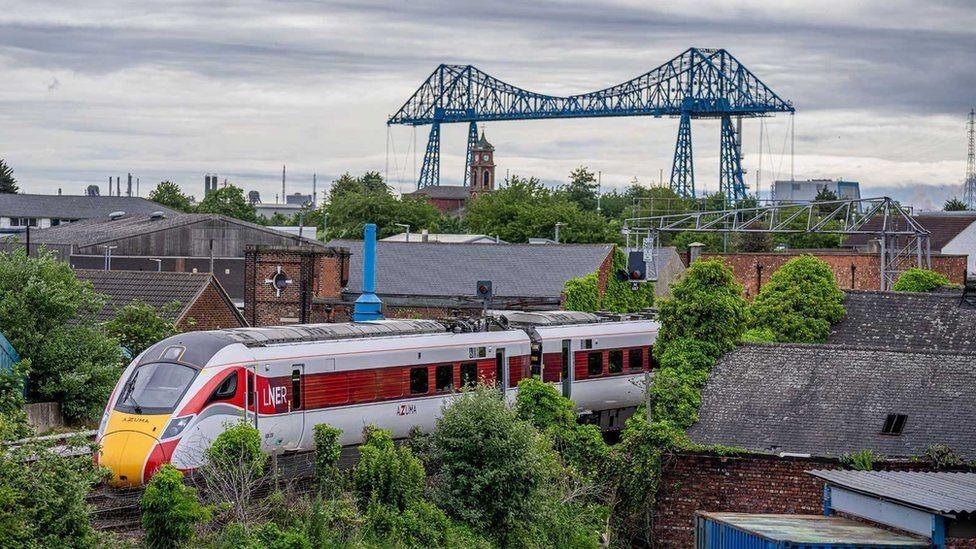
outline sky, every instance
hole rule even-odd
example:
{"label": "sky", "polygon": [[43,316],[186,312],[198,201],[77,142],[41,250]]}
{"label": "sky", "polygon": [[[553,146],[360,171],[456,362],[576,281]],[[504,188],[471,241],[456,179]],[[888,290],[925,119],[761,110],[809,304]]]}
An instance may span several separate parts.
{"label": "sky", "polygon": [[[842,178],[861,182],[863,196],[890,195],[925,209],[960,193],[966,161],[966,114],[976,103],[976,12],[968,0],[801,1],[553,2],[448,0],[441,2],[184,1],[150,2],[89,0],[77,3],[0,0],[0,156],[13,168],[23,192],[81,194],[88,184],[104,184],[109,176],[137,177],[143,197],[161,180],[177,181],[189,194],[202,195],[204,173],[213,173],[272,202],[280,191],[282,165],[287,165],[288,192],[311,192],[313,172],[323,188],[344,172],[380,171],[401,191],[412,190],[427,139],[427,127],[387,126],[386,121],[440,63],[472,64],[506,82],[537,92],[562,95],[601,89],[649,71],[690,47],[725,48],[796,109],[796,115],[744,121],[742,141],[747,184],[764,192],[775,178],[811,178]],[[625,187],[635,178],[647,186],[669,178],[678,120],[639,118],[494,122],[483,126],[495,148],[499,175],[535,176],[550,184],[562,183],[581,164],[600,172],[604,188]],[[717,190],[719,126],[715,121],[694,121],[696,186]],[[442,131],[442,184],[457,184],[462,174],[466,127],[452,124]]]}

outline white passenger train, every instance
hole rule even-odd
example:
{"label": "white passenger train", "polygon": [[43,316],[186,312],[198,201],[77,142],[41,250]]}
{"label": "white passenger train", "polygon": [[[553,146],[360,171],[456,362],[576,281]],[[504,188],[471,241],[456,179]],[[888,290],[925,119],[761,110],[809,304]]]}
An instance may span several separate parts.
{"label": "white passenger train", "polygon": [[414,425],[430,432],[442,408],[463,386],[481,382],[503,387],[507,398],[513,401],[519,381],[534,374],[554,384],[575,401],[579,411],[593,414],[604,428],[614,429],[641,400],[641,389],[631,381],[651,369],[651,351],[659,326],[653,320],[603,321],[591,314],[558,311],[541,313],[496,312],[497,329],[468,331],[434,320],[386,320],[365,322],[234,329],[180,334],[161,341],[136,357],[123,373],[105,409],[96,440],[102,445],[96,460],[111,470],[115,485],[143,485],[164,462],[186,471],[198,467],[210,442],[230,423],[244,419],[259,428],[265,452],[299,451],[313,449],[313,426],[325,422],[343,430],[342,445],[359,444],[363,427],[369,423],[393,432],[394,437],[406,437]]}

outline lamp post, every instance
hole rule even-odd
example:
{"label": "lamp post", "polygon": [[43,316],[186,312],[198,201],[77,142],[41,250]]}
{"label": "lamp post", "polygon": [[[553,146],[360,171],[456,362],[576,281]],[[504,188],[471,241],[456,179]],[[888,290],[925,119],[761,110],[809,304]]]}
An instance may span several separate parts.
{"label": "lamp post", "polygon": [[405,233],[406,237],[404,241],[409,242],[410,236],[410,225],[408,224],[395,223],[396,226],[400,227],[405,229]]}
{"label": "lamp post", "polygon": [[555,231],[554,232],[555,239],[555,243],[559,243],[559,233],[560,227],[568,226],[566,225],[568,224],[561,222],[557,222],[554,227]]}

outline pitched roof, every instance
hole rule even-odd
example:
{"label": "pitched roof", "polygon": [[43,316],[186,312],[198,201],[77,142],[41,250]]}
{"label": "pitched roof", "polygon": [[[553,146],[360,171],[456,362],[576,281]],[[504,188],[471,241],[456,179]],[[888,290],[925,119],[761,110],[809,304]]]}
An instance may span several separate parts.
{"label": "pitched roof", "polygon": [[[595,272],[612,251],[613,244],[584,245],[570,244],[548,245],[511,244],[506,245],[470,243],[461,244],[378,241],[377,245],[376,284],[378,294],[429,296],[473,296],[477,280],[492,280],[495,295],[501,297],[540,297],[559,298],[566,280]],[[362,241],[344,240],[332,240],[328,245],[348,248],[351,253],[347,290],[356,294],[362,291]]]}
{"label": "pitched roof", "polygon": [[49,244],[73,244],[77,246],[89,246],[130,237],[149,234],[164,230],[205,221],[219,221],[294,239],[296,244],[301,243],[322,246],[321,242],[310,238],[300,237],[274,230],[264,226],[217,214],[191,214],[175,212],[158,219],[146,214],[127,214],[117,219],[110,219],[106,216],[79,221],[48,228],[31,231],[31,242]]}
{"label": "pitched roof", "polygon": [[869,291],[847,291],[844,305],[847,313],[844,319],[832,328],[828,343],[877,348],[976,352],[976,309],[960,306],[960,293],[912,293]]}
{"label": "pitched roof", "polygon": [[121,211],[132,214],[149,214],[156,211],[162,211],[172,215],[178,212],[159,204],[140,197],[52,195],[0,193],[0,216],[9,216],[76,219],[84,219],[106,216],[112,212]]}
{"label": "pitched roof", "polygon": [[[931,233],[929,238],[931,250],[935,252],[941,251],[946,245],[974,222],[976,222],[976,212],[967,212],[925,212],[911,216]],[[861,246],[878,237],[868,234],[859,234],[848,237],[844,242],[844,246]],[[862,230],[877,230],[881,228],[882,218],[876,216],[863,226]]]}
{"label": "pitched roof", "polygon": [[[726,354],[714,368],[703,391],[698,423],[689,430],[690,439],[702,444],[721,444],[767,453],[789,452],[835,457],[867,448],[893,458],[922,455],[931,444],[946,444],[966,459],[976,458],[976,354],[895,351],[829,345],[769,344],[741,346]],[[888,414],[906,414],[903,434],[896,436],[880,434]]]}
{"label": "pitched roof", "polygon": [[471,188],[464,186],[442,185],[431,185],[410,193],[406,193],[405,196],[412,197],[424,196],[434,199],[443,199],[464,200],[470,198],[471,194]]}
{"label": "pitched roof", "polygon": [[[457,243],[486,243],[507,244],[507,242],[489,235],[479,234],[434,233],[409,233],[409,241],[414,242],[424,242],[426,236],[426,242]],[[381,239],[386,242],[406,242],[408,233],[403,232]]]}
{"label": "pitched roof", "polygon": [[[86,270],[80,269],[75,271],[77,278],[91,283],[95,291],[107,297],[106,303],[102,310],[97,313],[96,320],[101,321],[111,320],[118,309],[136,300],[142,301],[156,308],[164,317],[178,322],[210,283],[221,293],[228,306],[236,315],[241,316],[214,276],[208,273],[102,270]],[[179,307],[166,308],[173,301],[180,303]]]}
{"label": "pitched roof", "polygon": [[814,470],[807,472],[832,484],[865,494],[905,504],[909,506],[939,514],[976,513],[976,473],[966,472],[871,471],[839,470]]}

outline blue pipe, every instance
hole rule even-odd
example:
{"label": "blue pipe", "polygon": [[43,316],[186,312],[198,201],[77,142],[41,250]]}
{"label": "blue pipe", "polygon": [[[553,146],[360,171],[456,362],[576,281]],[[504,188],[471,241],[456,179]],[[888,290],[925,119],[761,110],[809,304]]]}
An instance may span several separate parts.
{"label": "blue pipe", "polygon": [[381,311],[383,304],[375,292],[376,225],[371,223],[364,226],[363,264],[362,292],[355,302],[352,317],[354,321],[359,322],[373,320],[380,320],[384,318]]}

